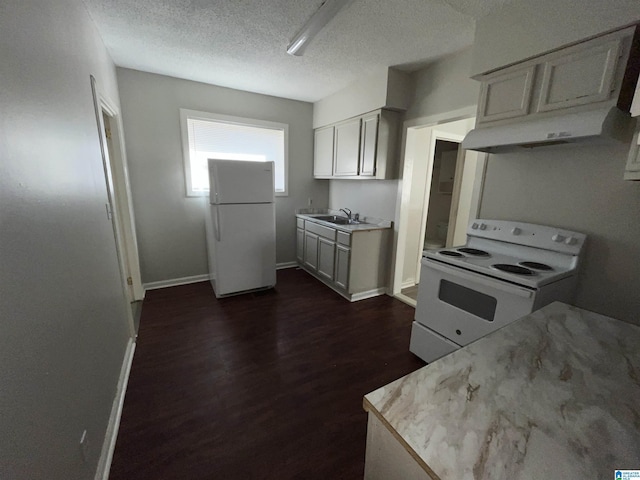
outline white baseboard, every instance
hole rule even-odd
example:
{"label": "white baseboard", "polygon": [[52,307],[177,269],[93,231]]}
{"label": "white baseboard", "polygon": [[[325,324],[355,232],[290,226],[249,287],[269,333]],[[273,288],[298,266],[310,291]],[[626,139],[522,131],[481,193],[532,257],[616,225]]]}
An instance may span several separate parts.
{"label": "white baseboard", "polygon": [[294,261],[295,262],[287,262],[276,264],[276,270],[291,268],[298,267],[298,263]]}
{"label": "white baseboard", "polygon": [[382,295],[387,293],[386,287],[382,287],[380,288],[374,289],[363,292],[356,293],[351,295],[351,301],[353,302],[374,297]]}
{"label": "white baseboard", "polygon": [[392,297],[406,304],[415,308],[417,307],[417,301],[401,293],[399,293]]}
{"label": "white baseboard", "polygon": [[145,291],[150,290],[183,285],[201,282],[209,280],[209,274],[202,274],[204,275],[199,275],[179,278],[146,283],[143,286]]}
{"label": "white baseboard", "polygon": [[[201,282],[209,280],[209,274],[200,275],[178,278],[146,283],[143,286],[145,291],[183,285]],[[282,263],[276,264],[276,270],[296,267],[298,266],[297,262],[286,262]]]}
{"label": "white baseboard", "polygon": [[125,395],[136,344],[131,337],[128,343],[122,365],[116,393],[113,403],[109,420],[95,477],[95,480],[108,480],[113,454],[115,447]]}
{"label": "white baseboard", "polygon": [[403,289],[413,287],[416,285],[415,278],[410,278],[402,283],[401,285],[401,289]]}

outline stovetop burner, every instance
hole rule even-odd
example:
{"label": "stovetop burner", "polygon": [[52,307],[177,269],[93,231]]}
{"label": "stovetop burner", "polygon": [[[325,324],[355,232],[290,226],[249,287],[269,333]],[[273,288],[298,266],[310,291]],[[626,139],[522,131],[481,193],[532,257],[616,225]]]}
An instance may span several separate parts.
{"label": "stovetop burner", "polygon": [[447,256],[456,257],[463,257],[464,255],[460,253],[455,251],[443,250],[441,251],[439,251],[438,254]]}
{"label": "stovetop burner", "polygon": [[466,247],[456,249],[460,252],[461,252],[474,256],[488,257],[491,255],[487,252],[479,249]]}
{"label": "stovetop burner", "polygon": [[551,266],[541,263],[529,261],[522,261],[524,262],[519,262],[519,265],[523,266],[531,269],[543,271],[551,271],[555,270]]}
{"label": "stovetop burner", "polygon": [[490,267],[507,272],[517,274],[530,276],[535,275],[535,272],[531,269],[516,265],[508,264],[495,264]]}

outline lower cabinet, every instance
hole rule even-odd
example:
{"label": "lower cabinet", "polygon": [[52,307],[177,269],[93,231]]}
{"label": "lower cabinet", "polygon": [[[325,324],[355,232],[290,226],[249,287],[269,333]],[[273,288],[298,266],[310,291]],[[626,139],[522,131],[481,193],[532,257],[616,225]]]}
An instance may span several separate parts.
{"label": "lower cabinet", "polygon": [[337,245],[336,249],[335,268],[335,283],[338,287],[346,290],[348,289],[349,271],[349,262],[351,249],[341,245]]}
{"label": "lower cabinet", "polygon": [[297,228],[296,245],[296,255],[297,259],[300,264],[304,262],[304,243],[305,241],[304,228]]}
{"label": "lower cabinet", "polygon": [[347,232],[305,219],[303,228],[297,227],[297,256],[300,266],[349,300],[354,301],[386,293],[388,265],[387,252],[391,229],[357,230]]}
{"label": "lower cabinet", "polygon": [[313,270],[313,271],[317,271],[318,265],[318,235],[309,232],[305,232],[304,243],[304,265]]}
{"label": "lower cabinet", "polygon": [[319,237],[318,240],[318,262],[317,273],[321,276],[328,280],[334,280],[334,274],[335,248],[335,242]]}

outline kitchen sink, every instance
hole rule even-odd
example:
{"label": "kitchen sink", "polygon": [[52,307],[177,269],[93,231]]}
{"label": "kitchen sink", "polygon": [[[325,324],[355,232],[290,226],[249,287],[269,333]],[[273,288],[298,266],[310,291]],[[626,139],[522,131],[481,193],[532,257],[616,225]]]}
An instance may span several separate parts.
{"label": "kitchen sink", "polygon": [[361,223],[361,222],[349,219],[345,217],[334,215],[325,215],[321,216],[312,217],[318,220],[325,221],[339,225],[347,225],[351,224],[356,225]]}

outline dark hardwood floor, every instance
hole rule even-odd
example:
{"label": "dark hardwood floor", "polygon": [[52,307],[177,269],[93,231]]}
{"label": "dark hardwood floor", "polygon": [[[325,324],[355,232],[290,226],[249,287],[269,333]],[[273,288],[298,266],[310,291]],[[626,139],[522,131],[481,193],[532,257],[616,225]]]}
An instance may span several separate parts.
{"label": "dark hardwood floor", "polygon": [[408,351],[413,308],[387,296],[350,303],[300,269],[279,270],[277,289],[217,300],[208,282],[149,291],[144,301],[137,344],[126,396],[110,476],[110,480],[208,479],[359,479],[363,478],[366,431],[366,415],[362,408],[362,396],[424,365],[422,361]]}

